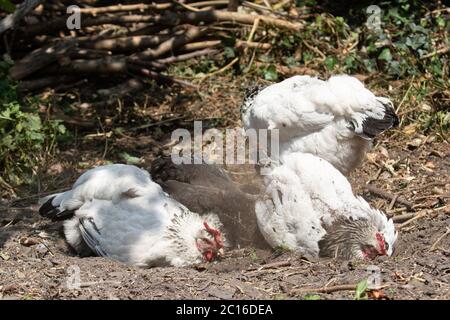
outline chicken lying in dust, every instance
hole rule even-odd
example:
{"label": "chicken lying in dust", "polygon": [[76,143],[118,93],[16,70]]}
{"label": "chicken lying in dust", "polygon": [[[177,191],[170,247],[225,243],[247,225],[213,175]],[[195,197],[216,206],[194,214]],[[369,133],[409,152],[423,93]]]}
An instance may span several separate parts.
{"label": "chicken lying in dust", "polygon": [[38,211],[42,216],[55,220],[64,220],[64,232],[67,242],[81,255],[92,254],[107,257],[132,265],[143,267],[158,266],[185,266],[206,261],[212,261],[222,254],[225,243],[225,238],[221,231],[222,225],[216,214],[211,213],[201,216],[191,211],[165,193],[157,183],[153,182],[148,172],[131,165],[116,164],[102,166],[89,170],[81,175],[70,191],[48,196]]}

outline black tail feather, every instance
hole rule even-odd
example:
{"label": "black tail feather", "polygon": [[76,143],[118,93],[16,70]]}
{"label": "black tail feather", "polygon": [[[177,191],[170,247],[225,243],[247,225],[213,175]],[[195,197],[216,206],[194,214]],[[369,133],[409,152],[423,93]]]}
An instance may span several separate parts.
{"label": "black tail feather", "polygon": [[257,94],[262,91],[265,87],[266,86],[260,85],[254,85],[247,87],[245,90],[244,98],[242,104],[240,108],[240,112],[241,114],[247,111],[247,110],[252,103],[252,101]]}
{"label": "black tail feather", "polygon": [[395,113],[394,107],[386,104],[384,105],[385,109],[384,116],[382,119],[378,119],[369,117],[362,121],[362,131],[359,135],[364,138],[372,139],[376,136],[385,131],[393,127],[397,127],[399,124],[399,119]]}
{"label": "black tail feather", "polygon": [[39,214],[44,217],[52,220],[53,221],[58,221],[65,220],[70,218],[74,216],[74,211],[72,210],[66,210],[60,211],[59,205],[55,207],[52,203],[52,202],[55,197],[51,197],[44,204],[43,203],[39,209]]}

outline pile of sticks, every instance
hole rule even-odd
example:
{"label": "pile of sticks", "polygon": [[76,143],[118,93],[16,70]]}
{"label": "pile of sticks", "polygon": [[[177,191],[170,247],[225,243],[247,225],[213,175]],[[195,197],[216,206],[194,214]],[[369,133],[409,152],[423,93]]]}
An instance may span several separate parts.
{"label": "pile of sticks", "polygon": [[[159,83],[170,84],[177,82],[183,85],[191,84],[164,74],[170,64],[196,57],[217,55],[223,47],[223,39],[227,37],[236,39],[232,45],[237,48],[253,48],[257,50],[268,50],[272,46],[268,43],[251,41],[256,30],[261,27],[298,32],[303,28],[303,24],[273,9],[268,1],[212,0],[205,1],[179,0],[165,0],[155,3],[141,2],[127,2],[120,4],[110,1],[108,6],[97,6],[98,1],[84,0],[76,2],[78,7],[67,13],[68,6],[74,3],[62,0],[43,1],[37,0],[29,0],[17,6],[15,12],[0,18],[0,34],[5,45],[5,51],[16,61],[10,71],[10,77],[14,80],[20,80],[18,89],[25,92],[39,90],[48,87],[63,86],[101,77],[116,77],[124,80],[113,90],[126,93],[141,89],[143,78],[151,78]],[[251,35],[245,39],[240,39],[241,34],[236,32],[247,26]],[[79,28],[69,29],[68,22],[76,22],[79,16]],[[285,1],[281,5],[289,5],[290,0]]]}

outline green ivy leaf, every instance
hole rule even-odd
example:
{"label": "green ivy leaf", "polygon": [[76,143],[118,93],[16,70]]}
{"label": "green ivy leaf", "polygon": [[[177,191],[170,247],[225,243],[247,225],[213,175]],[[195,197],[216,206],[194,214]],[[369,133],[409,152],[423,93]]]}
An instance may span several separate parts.
{"label": "green ivy leaf", "polygon": [[136,165],[141,163],[141,158],[136,157],[132,156],[125,152],[124,152],[119,155],[127,164],[131,164]]}
{"label": "green ivy leaf", "polygon": [[337,58],[335,57],[330,56],[325,59],[325,64],[330,71],[334,69],[335,66],[338,62]]}
{"label": "green ivy leaf", "polygon": [[439,27],[445,27],[446,23],[445,19],[444,19],[440,16],[436,18],[436,22]]}
{"label": "green ivy leaf", "polygon": [[392,60],[392,56],[389,48],[384,48],[380,54],[379,54],[378,58],[379,60],[390,61]]}
{"label": "green ivy leaf", "polygon": [[231,59],[236,57],[236,55],[235,51],[233,47],[225,47],[224,49],[224,53],[225,57],[226,57]]}
{"label": "green ivy leaf", "polygon": [[368,283],[366,278],[365,280],[360,281],[357,285],[355,292],[355,296],[354,299],[357,300],[363,300],[367,299],[366,291],[368,287]]}
{"label": "green ivy leaf", "polygon": [[270,81],[276,81],[278,78],[278,74],[274,65],[270,65],[269,67],[264,70],[264,79]]}

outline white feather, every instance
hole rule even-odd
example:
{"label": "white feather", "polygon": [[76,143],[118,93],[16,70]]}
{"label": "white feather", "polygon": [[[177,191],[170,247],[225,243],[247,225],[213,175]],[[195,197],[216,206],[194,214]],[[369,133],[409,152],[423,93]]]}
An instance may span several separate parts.
{"label": "white feather", "polygon": [[279,129],[281,161],[285,154],[295,151],[315,154],[325,159],[331,163],[343,173],[347,174],[359,163],[371,145],[370,139],[360,137],[363,133],[363,121],[369,118],[383,119],[385,112],[385,104],[393,104],[386,98],[377,97],[355,78],[346,75],[332,76],[327,82],[308,76],[295,76],[278,83],[271,85],[260,92],[250,101],[245,101],[246,106],[242,114],[242,121],[245,129]]}
{"label": "white feather", "polygon": [[[141,266],[158,266],[162,265],[183,266],[202,261],[202,256],[196,245],[196,239],[201,236],[206,236],[203,223],[207,221],[213,228],[220,229],[221,225],[217,217],[213,215],[202,217],[192,212],[166,194],[159,185],[152,181],[150,175],[145,171],[134,166],[115,164],[100,167],[87,171],[76,182],[71,190],[57,195],[51,203],[55,206],[59,205],[61,209],[75,210],[74,217],[64,222],[64,233],[69,244],[80,252],[87,245],[95,252],[132,265]],[[83,236],[84,231],[88,232],[93,243],[89,243]]]}
{"label": "white feather", "polygon": [[346,178],[328,162],[313,155],[296,152],[286,156],[282,165],[273,168],[272,172],[266,176],[264,181],[265,185],[264,197],[256,204],[255,209],[259,228],[266,240],[272,247],[281,246],[286,246],[308,257],[318,257],[319,253],[318,243],[327,232],[324,226],[330,226],[340,216],[357,220],[362,218],[371,219],[375,224],[378,231],[382,233],[389,246],[388,255],[392,254],[392,249],[397,237],[392,220],[388,220],[384,214],[370,206],[364,199],[354,196],[350,185]]}

